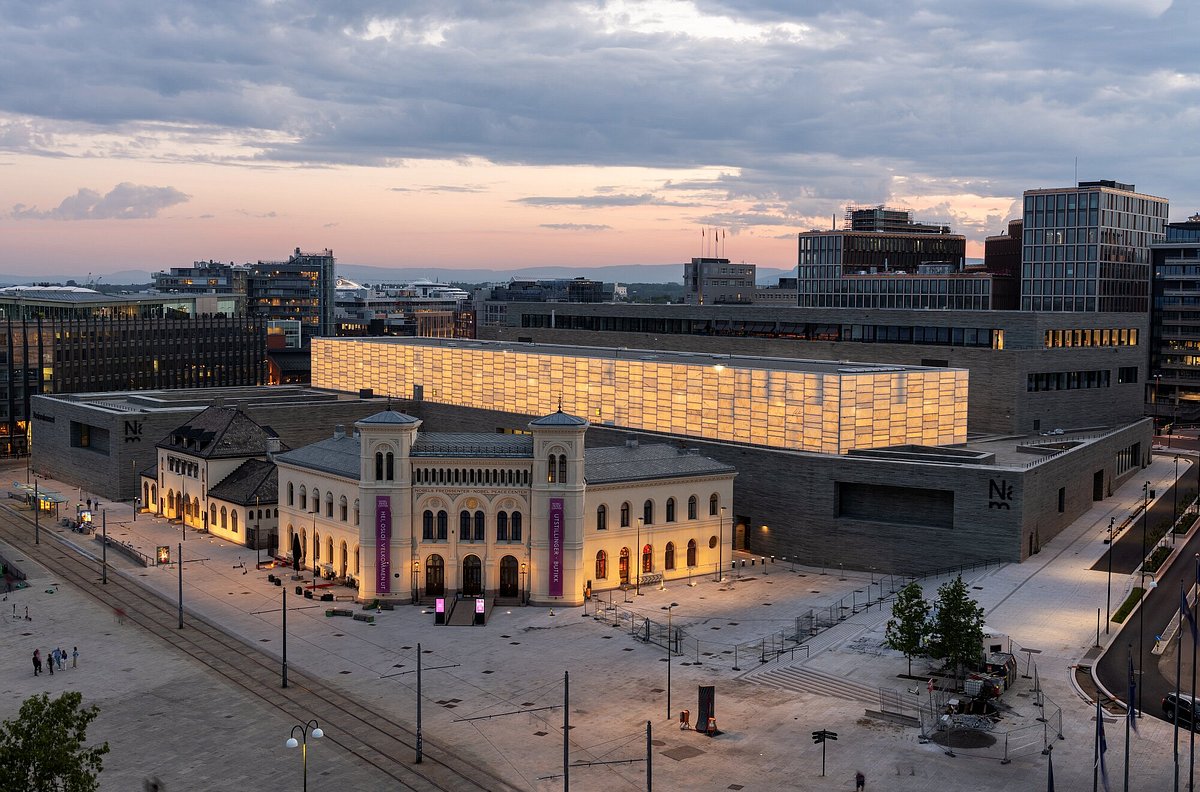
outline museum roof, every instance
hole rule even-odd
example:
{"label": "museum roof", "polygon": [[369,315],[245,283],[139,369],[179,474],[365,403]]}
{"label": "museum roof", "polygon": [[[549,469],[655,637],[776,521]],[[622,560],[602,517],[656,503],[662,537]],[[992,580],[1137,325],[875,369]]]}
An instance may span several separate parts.
{"label": "museum roof", "polygon": [[356,423],[369,424],[407,425],[419,422],[419,419],[411,415],[389,409],[364,418]]}
{"label": "museum roof", "polygon": [[737,468],[701,455],[694,450],[666,444],[643,445],[642,444],[585,449],[585,479],[590,484],[596,484],[715,474],[735,473]]}
{"label": "museum roof", "polygon": [[557,412],[532,420],[529,424],[530,426],[551,427],[566,427],[587,426],[588,422],[584,419],[564,412],[560,407]]}
{"label": "museum roof", "polygon": [[278,477],[276,464],[268,461],[257,459],[249,459],[242,464],[209,490],[208,497],[244,506],[252,506],[278,503]]}
{"label": "museum roof", "polygon": [[493,433],[423,433],[418,436],[411,449],[411,457],[480,457],[533,458],[533,437],[529,435],[509,435]]}
{"label": "museum roof", "polygon": [[357,480],[360,473],[360,439],[354,435],[328,438],[275,456],[277,461],[345,477]]}
{"label": "museum roof", "polygon": [[339,337],[320,339],[324,342],[394,345],[535,355],[551,355],[572,358],[595,358],[694,366],[718,366],[739,369],[758,369],[806,372],[815,374],[860,375],[907,372],[912,373],[934,372],[941,374],[952,369],[904,364],[890,364],[688,352],[502,341],[483,341],[475,339],[448,339],[425,337]]}
{"label": "museum roof", "polygon": [[212,406],[198,413],[186,423],[174,429],[157,444],[158,448],[176,451],[200,458],[210,459],[266,455],[267,451],[267,440],[276,436],[273,430],[260,426],[238,409]]}

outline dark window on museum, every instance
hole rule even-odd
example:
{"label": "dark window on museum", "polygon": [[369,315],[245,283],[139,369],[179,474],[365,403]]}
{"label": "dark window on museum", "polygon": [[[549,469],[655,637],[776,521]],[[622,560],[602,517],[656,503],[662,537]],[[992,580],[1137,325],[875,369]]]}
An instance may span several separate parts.
{"label": "dark window on museum", "polygon": [[1058,512],[1062,514],[1065,510],[1065,487],[1063,487],[1058,489]]}
{"label": "dark window on museum", "polygon": [[1132,366],[1130,367],[1122,367],[1118,368],[1118,384],[1130,384],[1138,382],[1138,367]]}

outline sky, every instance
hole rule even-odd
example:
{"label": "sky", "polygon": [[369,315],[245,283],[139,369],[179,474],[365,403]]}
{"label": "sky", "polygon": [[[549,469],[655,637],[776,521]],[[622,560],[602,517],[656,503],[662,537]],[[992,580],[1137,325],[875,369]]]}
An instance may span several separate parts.
{"label": "sky", "polygon": [[982,256],[982,238],[1003,231],[1025,189],[1071,185],[1076,180],[1115,179],[1170,200],[1172,220],[1200,211],[1200,57],[1200,4],[1192,0],[865,0],[843,3],[784,0],[599,1],[537,0],[41,0],[0,0],[0,259],[0,272],[80,275],[186,266],[195,260],[250,261],[331,248],[340,262],[385,267],[481,267],[512,270],[534,265],[664,264],[713,253],[775,269],[795,267],[797,231],[830,227],[849,204],[907,207],[921,220],[947,222],[969,239],[968,256]]}

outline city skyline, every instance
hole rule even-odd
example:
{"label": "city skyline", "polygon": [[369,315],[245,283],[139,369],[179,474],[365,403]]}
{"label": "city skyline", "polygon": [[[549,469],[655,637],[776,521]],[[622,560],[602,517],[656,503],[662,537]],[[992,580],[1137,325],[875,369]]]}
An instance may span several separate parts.
{"label": "city skyline", "polygon": [[284,257],[292,248],[333,249],[342,263],[384,267],[519,267],[679,263],[706,252],[702,229],[722,229],[725,255],[772,269],[796,266],[796,232],[829,227],[849,203],[898,205],[968,236],[967,256],[981,257],[984,236],[1002,233],[1024,190],[1112,178],[1172,201],[1171,220],[1184,219],[1200,206],[1182,144],[1197,127],[1192,111],[1200,76],[1187,70],[1189,34],[1200,28],[1193,8],[1164,0],[1138,4],[1026,2],[1010,8],[936,1],[829,12],[813,6],[782,10],[769,1],[358,5],[353,9],[315,1],[299,3],[117,4],[69,2],[45,6],[4,3],[0,62],[24,79],[0,86],[0,230],[5,242],[4,271],[55,271],[76,277],[128,269],[159,270],[201,259],[240,262]]}

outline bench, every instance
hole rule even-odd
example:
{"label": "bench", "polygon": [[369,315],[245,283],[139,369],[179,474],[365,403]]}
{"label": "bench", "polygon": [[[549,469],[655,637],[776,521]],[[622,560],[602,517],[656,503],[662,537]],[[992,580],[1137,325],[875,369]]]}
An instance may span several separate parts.
{"label": "bench", "polygon": [[374,615],[363,613],[357,613],[352,615],[355,621],[360,621],[365,622],[369,624],[373,624],[375,620]]}
{"label": "bench", "polygon": [[352,610],[341,608],[328,608],[325,612],[326,617],[342,616],[353,617],[354,615]]}

